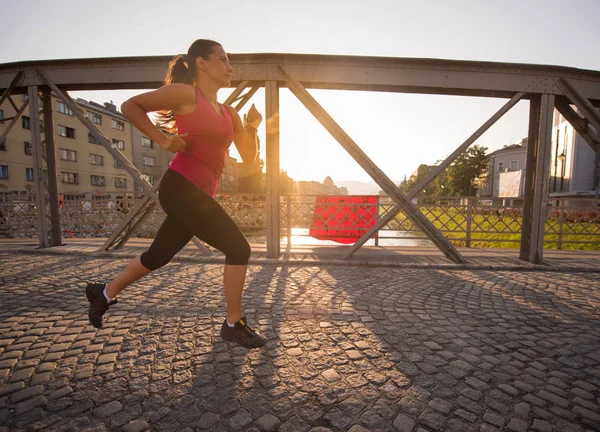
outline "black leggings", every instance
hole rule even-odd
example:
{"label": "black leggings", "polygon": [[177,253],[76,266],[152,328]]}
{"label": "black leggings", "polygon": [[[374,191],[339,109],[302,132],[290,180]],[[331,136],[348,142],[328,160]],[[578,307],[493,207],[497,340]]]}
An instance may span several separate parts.
{"label": "black leggings", "polygon": [[209,195],[199,189],[183,176],[172,170],[168,169],[161,181],[159,189],[159,203],[167,215],[148,251],[141,255],[141,264],[149,270],[154,270],[168,263],[191,239],[194,235],[225,254],[226,264],[239,265],[247,265],[251,251],[248,242],[235,223],[220,205]]}

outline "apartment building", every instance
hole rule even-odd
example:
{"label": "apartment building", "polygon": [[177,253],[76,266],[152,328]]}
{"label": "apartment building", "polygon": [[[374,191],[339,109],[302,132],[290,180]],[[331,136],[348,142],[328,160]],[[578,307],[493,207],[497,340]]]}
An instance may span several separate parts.
{"label": "apartment building", "polygon": [[[96,139],[65,104],[53,95],[52,102],[57,173],[58,192],[68,198],[86,194],[98,196],[108,193],[130,193],[141,189],[135,185],[132,178],[123,167]],[[176,154],[166,151],[136,128],[119,112],[114,104],[110,103],[99,104],[95,102],[76,98],[76,103],[85,114],[140,172],[150,184],[157,184]],[[0,195],[29,194],[34,191],[34,175],[30,123],[30,118],[24,114],[0,145]],[[238,177],[237,160],[228,154],[218,193],[232,193],[237,191]],[[10,123],[1,119],[13,117],[16,113],[10,104],[6,103],[0,107],[0,131]],[[26,100],[26,94],[15,99]]]}
{"label": "apartment building", "polygon": [[[58,187],[59,193],[68,195],[85,193],[100,194],[107,191],[126,192],[133,192],[133,183],[131,178],[123,168],[95,138],[64,103],[53,96],[52,101]],[[28,193],[34,190],[34,176],[30,124],[30,118],[24,114],[20,120],[12,129],[0,147],[0,194]],[[107,103],[102,105],[77,98],[76,103],[87,116],[112,142],[128,159],[132,160],[133,154],[131,124],[117,110],[113,104]],[[10,104],[4,104],[0,109],[0,116],[5,118],[14,116],[15,112]],[[20,100],[25,100],[27,95],[22,95]],[[6,127],[7,122],[3,122],[0,127]]]}
{"label": "apartment building", "polygon": [[[133,163],[138,169],[142,175],[149,183],[153,185],[157,184],[175,156],[175,153],[166,151],[160,147],[157,143],[153,141],[132,125],[130,125],[132,137],[133,157]],[[141,190],[140,186],[136,186],[137,191]]]}
{"label": "apartment building", "polygon": [[597,196],[597,190],[600,186],[600,159],[589,145],[574,129],[571,124],[555,109],[553,123],[553,132],[549,179],[549,192],[551,198]]}
{"label": "apartment building", "polygon": [[224,169],[220,182],[217,189],[217,194],[229,193],[233,193],[238,191],[238,166],[237,159],[230,156],[228,151]]}

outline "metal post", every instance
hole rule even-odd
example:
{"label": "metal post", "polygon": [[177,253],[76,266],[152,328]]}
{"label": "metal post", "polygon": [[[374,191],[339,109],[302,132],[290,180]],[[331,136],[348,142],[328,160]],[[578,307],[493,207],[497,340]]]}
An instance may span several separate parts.
{"label": "metal post", "polygon": [[529,127],[526,157],[524,195],[520,250],[520,260],[529,261],[529,252],[531,248],[531,231],[533,207],[535,172],[535,163],[537,151],[539,132],[539,125],[541,105],[541,97],[537,95],[532,95],[530,102]]}
{"label": "metal post", "polygon": [[467,201],[467,207],[466,228],[466,247],[470,248],[471,246],[471,241],[472,219],[472,198],[468,196]]}
{"label": "metal post", "polygon": [[287,233],[288,247],[291,247],[292,237],[292,213],[291,196],[288,194],[286,197],[287,222]]}
{"label": "metal post", "polygon": [[267,210],[267,258],[278,258],[280,253],[280,211],[279,176],[280,167],[279,118],[279,89],[277,81],[265,81],[266,99],[266,178],[267,194],[266,198]]}
{"label": "metal post", "polygon": [[[377,226],[380,219],[381,219],[380,212],[380,197],[377,197],[376,204],[376,215],[375,226]],[[379,246],[379,230],[377,230],[375,234],[375,246]]]}
{"label": "metal post", "polygon": [[557,248],[558,250],[562,250],[563,233],[564,220],[565,216],[564,212],[565,210],[563,206],[563,202],[560,201],[562,200],[558,200],[559,208],[559,220],[558,235]]}
{"label": "metal post", "polygon": [[547,94],[543,94],[541,98],[541,107],[539,125],[539,137],[537,149],[535,181],[535,193],[533,203],[531,237],[531,241],[529,255],[529,262],[539,264],[543,262],[544,233],[546,218],[546,210],[548,199],[548,176],[550,165],[550,161],[552,137],[552,124],[554,104],[554,95]]}
{"label": "metal post", "polygon": [[47,187],[50,203],[51,231],[50,246],[60,246],[62,241],[59,206],[59,202],[56,167],[53,126],[52,103],[51,91],[47,88],[41,89],[44,120],[44,130],[46,154],[46,158],[48,181]]}
{"label": "metal post", "polygon": [[28,86],[28,96],[30,111],[30,124],[31,138],[34,168],[35,198],[38,227],[39,243],[41,248],[45,248],[49,247],[49,230],[46,207],[45,187],[43,181],[43,151],[41,143],[41,137],[38,94],[38,90],[37,86]]}

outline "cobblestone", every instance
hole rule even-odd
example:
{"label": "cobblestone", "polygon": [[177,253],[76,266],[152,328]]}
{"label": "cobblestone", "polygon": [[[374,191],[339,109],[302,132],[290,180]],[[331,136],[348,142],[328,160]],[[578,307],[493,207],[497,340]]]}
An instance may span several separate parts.
{"label": "cobblestone", "polygon": [[248,321],[270,339],[265,349],[246,351],[221,341],[218,333],[225,311],[221,265],[173,262],[127,288],[106,315],[105,328],[98,330],[88,325],[84,283],[103,280],[123,268],[128,260],[85,257],[47,256],[42,266],[35,255],[0,254],[0,423],[11,429],[162,431],[226,430],[261,431],[463,431],[524,430],[586,431],[600,423],[600,343],[600,274],[421,269],[284,265],[250,265],[244,301]]}

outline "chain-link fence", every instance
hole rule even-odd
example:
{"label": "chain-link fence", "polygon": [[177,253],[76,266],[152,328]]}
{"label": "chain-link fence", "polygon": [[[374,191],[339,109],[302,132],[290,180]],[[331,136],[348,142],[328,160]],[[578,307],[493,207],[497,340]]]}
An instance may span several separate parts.
{"label": "chain-link fence", "polygon": [[[470,247],[519,247],[523,212],[521,206],[490,205],[484,199],[439,197],[429,200],[430,204],[417,205],[423,213],[454,245]],[[329,206],[324,204],[321,196],[285,196],[280,198],[281,236],[284,242],[298,243],[315,242],[311,235],[318,221],[328,220],[335,221],[335,230],[341,237],[346,230],[362,235],[397,204],[388,197],[377,197],[376,203],[350,204],[348,200]],[[59,203],[62,234],[65,238],[109,237],[118,225],[136,205],[137,200],[144,199],[142,194],[117,192],[100,194],[84,193],[62,195]],[[546,247],[557,248],[600,249],[600,209],[596,200],[575,201],[571,198],[550,201],[546,216],[545,241]],[[217,195],[217,199],[252,243],[266,243],[267,213],[265,196],[244,194]],[[37,236],[37,221],[34,195],[5,195],[0,196],[0,238],[32,238]],[[383,226],[367,244],[390,245],[428,245],[428,239],[403,212],[399,213]],[[158,207],[138,228],[133,237],[153,238],[166,215]],[[375,215],[374,220],[369,220],[370,225],[366,227],[364,215]],[[356,217],[359,208],[364,216]]]}

